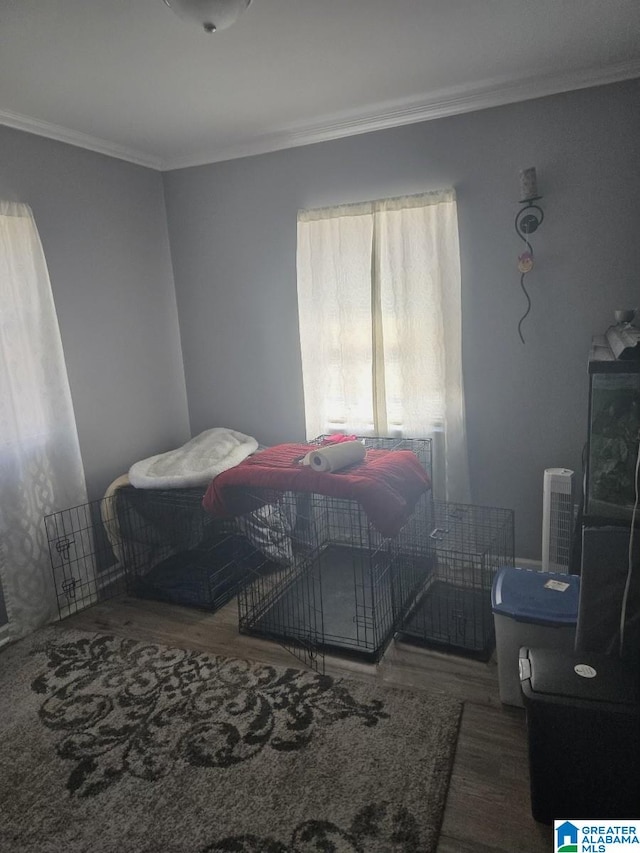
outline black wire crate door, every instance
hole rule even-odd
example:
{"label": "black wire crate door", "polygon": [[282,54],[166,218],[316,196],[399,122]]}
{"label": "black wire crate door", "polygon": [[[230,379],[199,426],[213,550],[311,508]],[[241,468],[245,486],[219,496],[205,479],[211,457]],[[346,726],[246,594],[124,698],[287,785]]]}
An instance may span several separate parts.
{"label": "black wire crate door", "polygon": [[416,603],[401,626],[398,636],[399,641],[445,649],[487,660],[491,656],[494,644],[494,624],[491,606],[491,591],[494,578],[501,566],[514,566],[514,515],[511,509],[434,501],[434,526],[429,536],[433,551],[433,569]]}
{"label": "black wire crate door", "polygon": [[124,593],[126,589],[124,570],[116,558],[112,545],[105,533],[102,514],[106,501],[97,500],[46,515],[43,519],[60,619],[65,618],[98,602]]}
{"label": "black wire crate door", "polygon": [[[237,540],[237,562],[249,568],[238,591],[238,622],[240,632],[276,642],[306,666],[320,673],[325,671],[325,645],[322,585],[316,550],[313,546],[311,508],[309,502],[290,493],[262,497],[256,493],[256,501],[264,501],[261,508],[236,520],[238,528],[245,535]],[[254,533],[257,522],[261,532],[266,532],[269,543],[267,548]]]}
{"label": "black wire crate door", "polygon": [[[250,619],[239,617],[240,631],[275,641],[308,667],[324,674],[325,662],[321,579],[318,573],[310,571],[303,572],[296,568],[283,578],[281,573],[275,590],[271,585],[274,578],[266,578],[258,574],[246,582],[238,597],[240,612],[249,610],[252,614]],[[265,600],[271,602],[267,609],[263,607]]]}

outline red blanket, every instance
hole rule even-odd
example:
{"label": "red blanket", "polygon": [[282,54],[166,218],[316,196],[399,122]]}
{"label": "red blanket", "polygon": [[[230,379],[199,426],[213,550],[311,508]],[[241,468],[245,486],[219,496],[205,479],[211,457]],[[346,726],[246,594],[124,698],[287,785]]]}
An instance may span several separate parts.
{"label": "red blanket", "polygon": [[228,518],[249,512],[273,498],[266,496],[263,490],[316,493],[359,501],[373,525],[385,536],[394,536],[409,517],[418,499],[430,487],[429,476],[412,451],[367,450],[365,460],[333,473],[319,472],[298,463],[311,450],[307,444],[285,444],[273,447],[248,458],[236,466],[216,476],[209,486],[203,500],[204,509],[215,517]]}

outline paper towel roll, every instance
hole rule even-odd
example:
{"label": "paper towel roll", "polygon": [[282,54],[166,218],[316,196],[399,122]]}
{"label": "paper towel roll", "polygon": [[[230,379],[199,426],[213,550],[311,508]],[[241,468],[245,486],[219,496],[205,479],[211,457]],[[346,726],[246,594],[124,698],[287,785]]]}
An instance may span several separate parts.
{"label": "paper towel roll", "polygon": [[314,470],[322,472],[334,472],[354,463],[362,461],[365,457],[366,451],[364,445],[357,441],[346,441],[310,451],[303,459],[303,464],[308,465]]}

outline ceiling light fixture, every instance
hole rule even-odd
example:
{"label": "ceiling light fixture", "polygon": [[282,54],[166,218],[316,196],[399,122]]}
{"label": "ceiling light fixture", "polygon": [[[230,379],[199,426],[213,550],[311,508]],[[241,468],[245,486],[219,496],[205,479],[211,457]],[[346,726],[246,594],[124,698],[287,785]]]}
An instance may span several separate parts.
{"label": "ceiling light fixture", "polygon": [[180,17],[198,22],[207,34],[213,33],[231,26],[250,4],[252,0],[164,0],[165,4]]}

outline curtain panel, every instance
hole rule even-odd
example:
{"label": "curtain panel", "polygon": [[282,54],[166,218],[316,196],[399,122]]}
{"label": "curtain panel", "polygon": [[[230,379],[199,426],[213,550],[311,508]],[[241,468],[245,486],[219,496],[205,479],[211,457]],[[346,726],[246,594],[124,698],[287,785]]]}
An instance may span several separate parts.
{"label": "curtain panel", "polygon": [[16,639],[59,616],[43,519],[49,513],[85,502],[87,497],[74,414],[57,318],[44,253],[31,211],[27,205],[0,201],[0,577],[8,622],[8,639]]}
{"label": "curtain panel", "polygon": [[410,437],[435,437],[435,491],[439,497],[464,503],[470,498],[462,368],[460,261],[455,191],[445,190],[419,195],[299,212],[297,228],[297,284],[307,437],[337,431]]}

